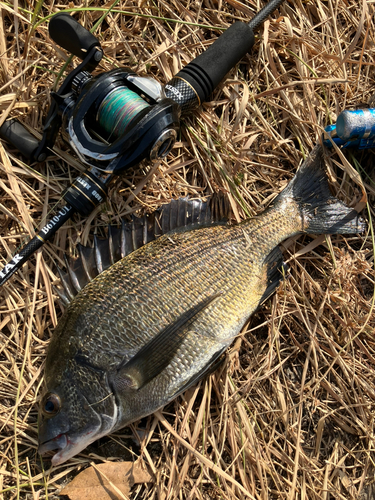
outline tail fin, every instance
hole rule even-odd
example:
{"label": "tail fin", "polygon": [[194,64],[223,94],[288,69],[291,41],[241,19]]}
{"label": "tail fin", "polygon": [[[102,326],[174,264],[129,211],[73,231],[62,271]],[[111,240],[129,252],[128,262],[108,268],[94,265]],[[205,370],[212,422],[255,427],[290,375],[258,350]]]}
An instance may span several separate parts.
{"label": "tail fin", "polygon": [[331,195],[324,166],[322,150],[321,146],[316,146],[302,165],[291,182],[280,194],[275,200],[275,204],[282,202],[284,199],[292,197],[298,205],[300,210],[303,222],[303,226],[302,231],[311,234],[346,234],[361,233],[366,229],[366,225],[363,219],[359,216],[357,211],[348,207],[336,198]]}

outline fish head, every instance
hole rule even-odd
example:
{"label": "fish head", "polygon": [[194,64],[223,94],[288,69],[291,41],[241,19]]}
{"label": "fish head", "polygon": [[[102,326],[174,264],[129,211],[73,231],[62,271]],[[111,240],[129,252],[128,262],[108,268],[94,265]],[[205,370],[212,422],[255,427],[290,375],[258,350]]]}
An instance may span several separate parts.
{"label": "fish head", "polygon": [[43,455],[48,452],[55,450],[52,460],[54,466],[61,464],[81,451],[94,441],[111,432],[117,421],[117,405],[104,373],[86,366],[81,366],[73,359],[61,374],[57,378],[56,369],[52,373],[54,377],[48,377],[48,369],[46,375],[47,389],[41,401],[39,411],[39,454]]}

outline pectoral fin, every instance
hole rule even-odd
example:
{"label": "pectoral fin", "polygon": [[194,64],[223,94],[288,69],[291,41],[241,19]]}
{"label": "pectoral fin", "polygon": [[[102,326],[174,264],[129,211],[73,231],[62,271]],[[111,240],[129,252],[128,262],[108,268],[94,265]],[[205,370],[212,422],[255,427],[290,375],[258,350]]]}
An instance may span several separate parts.
{"label": "pectoral fin", "polygon": [[112,379],[112,384],[115,390],[119,392],[126,390],[137,390],[141,388],[164,370],[170,363],[181,345],[187,334],[191,325],[198,315],[214,301],[220,294],[215,294],[203,300],[198,304],[191,308],[160,332],[150,341],[140,349],[136,355],[128,361],[119,365],[117,372]]}

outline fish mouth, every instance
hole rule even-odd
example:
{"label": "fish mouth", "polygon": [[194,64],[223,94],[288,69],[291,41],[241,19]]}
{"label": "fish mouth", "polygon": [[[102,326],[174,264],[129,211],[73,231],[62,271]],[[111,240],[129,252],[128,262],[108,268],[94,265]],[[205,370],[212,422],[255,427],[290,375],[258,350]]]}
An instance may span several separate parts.
{"label": "fish mouth", "polygon": [[76,423],[72,426],[64,415],[60,413],[57,420],[51,419],[41,419],[39,427],[39,444],[38,453],[41,455],[54,451],[55,452],[51,458],[52,466],[56,466],[65,462],[79,453],[92,443],[101,437],[107,435],[113,428],[117,420],[117,408],[114,404],[114,412],[112,416],[98,414],[91,409],[90,418],[86,425],[81,427]]}
{"label": "fish mouth", "polygon": [[68,448],[71,443],[69,443],[68,438],[66,434],[60,434],[54,438],[39,445],[38,452],[40,455],[44,455],[49,452],[54,450],[57,452],[53,456],[51,460],[53,465],[57,465],[68,459],[70,457],[63,458]]}
{"label": "fish mouth", "polygon": [[[60,434],[52,439],[44,442],[39,445],[38,452],[41,456],[50,451],[56,451],[56,452],[51,459],[52,466],[60,465],[80,452],[102,435],[92,431],[84,435],[76,436],[75,440],[67,433]],[[105,435],[106,433],[101,434]]]}

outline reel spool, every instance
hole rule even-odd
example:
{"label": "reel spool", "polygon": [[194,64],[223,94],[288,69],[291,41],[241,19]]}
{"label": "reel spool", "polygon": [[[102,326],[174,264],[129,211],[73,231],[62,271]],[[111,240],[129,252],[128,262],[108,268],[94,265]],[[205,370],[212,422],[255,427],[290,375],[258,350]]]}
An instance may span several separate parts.
{"label": "reel spool", "polygon": [[97,112],[96,120],[100,127],[108,136],[107,141],[118,138],[125,134],[126,130],[132,121],[140,116],[141,111],[146,110],[150,105],[127,87],[121,86],[111,91],[102,101]]}

